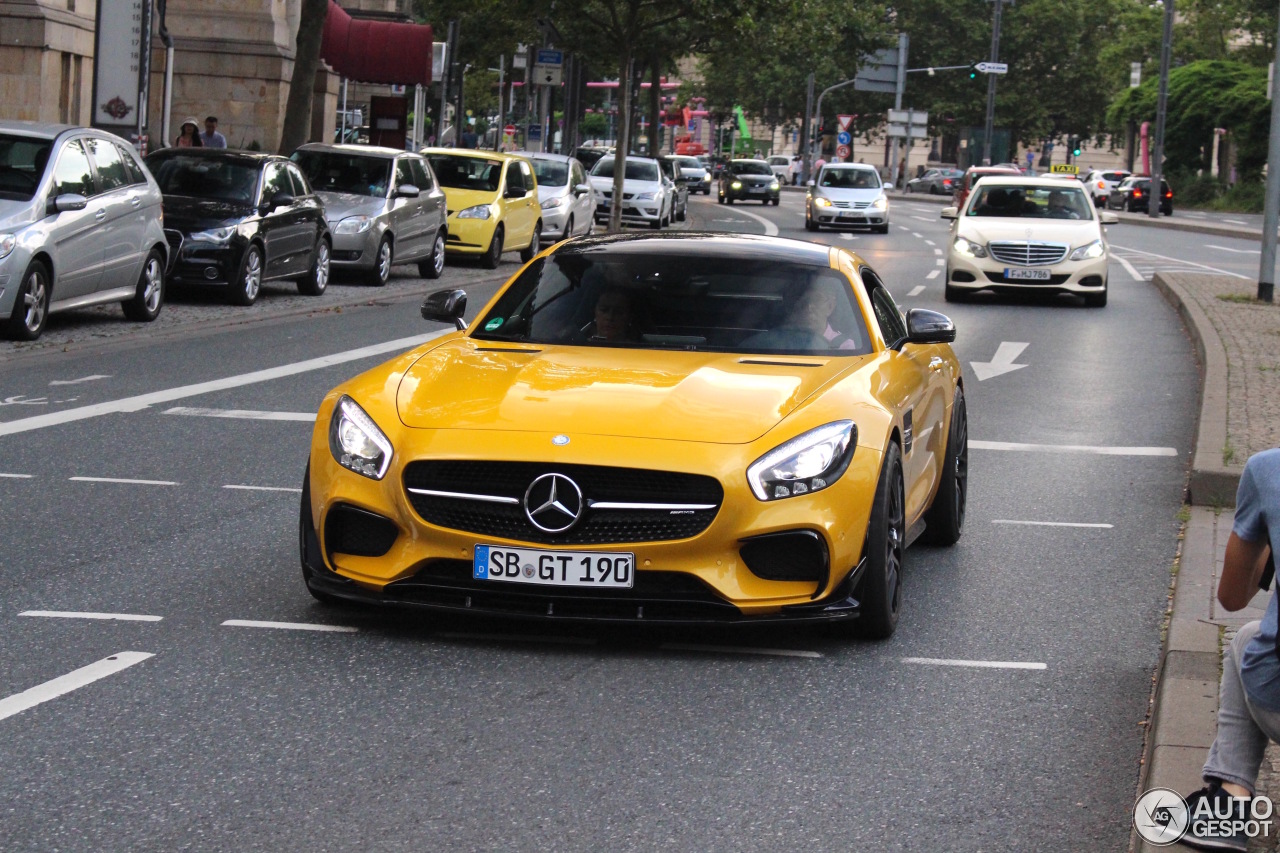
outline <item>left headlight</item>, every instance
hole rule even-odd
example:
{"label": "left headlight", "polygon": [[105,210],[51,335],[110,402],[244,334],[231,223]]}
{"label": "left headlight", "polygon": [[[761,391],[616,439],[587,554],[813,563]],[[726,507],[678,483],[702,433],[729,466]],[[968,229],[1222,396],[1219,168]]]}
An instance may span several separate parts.
{"label": "left headlight", "polygon": [[1074,250],[1069,257],[1069,259],[1075,261],[1100,258],[1105,254],[1105,247],[1100,239],[1091,242]]}
{"label": "left headlight", "polygon": [[349,397],[344,395],[340,398],[331,418],[329,433],[330,452],[342,466],[354,472],[372,479],[382,479],[390,464],[393,454],[391,443],[369,415]]}
{"label": "left headlight", "polygon": [[548,209],[554,209],[565,205],[568,201],[568,196],[558,196],[541,202],[541,208],[545,210]]}
{"label": "left headlight", "polygon": [[872,203],[871,208],[879,210],[887,210],[888,206],[888,199],[884,196],[877,197]]}
{"label": "left headlight", "polygon": [[767,453],[747,468],[747,477],[752,491],[759,500],[766,501],[796,496],[823,489],[835,482],[846,470],[852,457],[857,437],[857,427],[851,420],[841,420],[810,430]]}
{"label": "left headlight", "polygon": [[334,232],[338,234],[356,234],[363,233],[369,230],[373,223],[372,218],[364,215],[357,215],[344,218],[334,227]]}
{"label": "left headlight", "polygon": [[736,190],[741,189],[743,185],[740,181],[733,181],[731,184],[731,188]]}
{"label": "left headlight", "polygon": [[656,192],[651,191],[649,192],[643,192],[637,193],[634,197],[635,200],[655,200],[657,196]]}
{"label": "left headlight", "polygon": [[192,233],[189,238],[192,241],[219,243],[223,243],[228,242],[236,230],[236,226],[229,226],[225,227],[217,228]]}
{"label": "left headlight", "polygon": [[769,190],[776,191],[780,189],[780,185],[778,181],[774,180],[769,186]]}
{"label": "left headlight", "polygon": [[490,218],[492,213],[490,205],[484,204],[466,208],[457,214],[457,218],[462,219],[479,219],[486,220]]}
{"label": "left headlight", "polygon": [[13,250],[16,246],[16,236],[11,233],[0,233],[0,259],[7,257]]}
{"label": "left headlight", "polygon": [[954,241],[954,246],[956,250],[962,254],[977,258],[984,258],[988,256],[986,248],[979,244],[958,235]]}

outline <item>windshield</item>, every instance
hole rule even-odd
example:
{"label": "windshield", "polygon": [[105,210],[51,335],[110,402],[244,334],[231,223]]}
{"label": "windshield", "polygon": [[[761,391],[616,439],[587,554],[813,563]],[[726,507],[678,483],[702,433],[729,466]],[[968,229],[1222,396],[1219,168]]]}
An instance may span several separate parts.
{"label": "windshield", "polygon": [[52,141],[19,136],[0,135],[0,198],[23,201],[31,199],[44,172],[51,151]]}
{"label": "windshield", "polygon": [[501,184],[502,164],[501,160],[442,154],[434,154],[427,157],[439,182],[443,187],[490,192],[496,192]]}
{"label": "windshield", "polygon": [[819,186],[824,187],[850,189],[877,189],[881,187],[881,183],[878,173],[872,169],[857,169],[824,167],[818,182]]}
{"label": "windshield", "polygon": [[858,355],[870,352],[869,339],[849,281],[838,271],[781,260],[735,265],[726,258],[683,253],[663,255],[589,252],[564,252],[534,262],[514,281],[480,323],[475,338],[553,344],[698,351],[822,355]]}
{"label": "windshield", "polygon": [[748,162],[735,162],[731,164],[731,169],[734,174],[741,175],[761,175],[772,176],[773,172],[767,163],[747,161]]}
{"label": "windshield", "polygon": [[[652,182],[656,182],[660,180],[657,163],[627,160],[624,180],[630,180]],[[601,159],[592,170],[592,176],[610,178],[614,176],[614,159]]]}
{"label": "windshield", "polygon": [[689,156],[678,156],[672,158],[672,161],[682,168],[693,169],[703,169],[703,164],[697,158]]}
{"label": "windshield", "polygon": [[1086,199],[1082,188],[1067,185],[1062,187],[1014,186],[994,184],[984,184],[976,189],[967,211],[967,216],[988,217],[1023,218],[1092,219],[1092,204]]}
{"label": "windshield", "polygon": [[178,155],[147,160],[163,194],[224,201],[248,205],[256,200],[259,169],[254,162]]}
{"label": "windshield", "polygon": [[387,159],[319,151],[296,151],[291,158],[298,164],[316,191],[353,194],[372,197],[385,197],[389,186],[391,161]]}
{"label": "windshield", "polygon": [[567,163],[537,159],[531,161],[538,185],[559,187],[567,185],[569,177],[569,168]]}

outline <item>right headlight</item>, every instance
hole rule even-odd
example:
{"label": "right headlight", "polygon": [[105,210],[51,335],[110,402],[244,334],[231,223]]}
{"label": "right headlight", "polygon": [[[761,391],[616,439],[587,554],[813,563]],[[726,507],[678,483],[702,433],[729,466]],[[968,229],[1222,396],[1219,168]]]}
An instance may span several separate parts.
{"label": "right headlight", "polygon": [[1100,258],[1105,254],[1105,247],[1100,239],[1091,242],[1074,250],[1069,257],[1069,259],[1075,261]]}
{"label": "right headlight", "polygon": [[0,259],[7,257],[13,250],[16,246],[16,236],[11,233],[0,233]]}
{"label": "right headlight", "polygon": [[840,420],[808,431],[767,453],[747,468],[747,477],[752,491],[760,501],[776,500],[820,490],[834,483],[846,470],[852,457],[857,437],[857,426],[850,420]]}
{"label": "right headlight", "polygon": [[955,249],[962,254],[977,258],[984,258],[988,256],[986,248],[979,244],[971,241],[963,237],[957,236],[954,242]]}
{"label": "right headlight", "polygon": [[200,242],[223,243],[228,242],[236,230],[236,226],[226,226],[192,233],[189,238],[191,242]]}
{"label": "right headlight", "polygon": [[469,207],[456,214],[458,219],[478,219],[487,220],[492,216],[491,206],[486,204]]}
{"label": "right headlight", "polygon": [[563,206],[568,203],[568,196],[559,196],[542,201],[540,205],[542,209],[546,210],[553,209]]}
{"label": "right headlight", "polygon": [[814,206],[826,208],[832,206],[832,202],[824,197],[818,196],[813,198],[812,202]]}
{"label": "right headlight", "polygon": [[363,476],[378,480],[383,478],[391,462],[393,451],[390,441],[367,413],[349,397],[344,395],[340,398],[331,418],[329,437],[331,452],[336,460],[344,467]]}
{"label": "right headlight", "polygon": [[363,215],[357,215],[344,218],[334,228],[335,233],[340,234],[357,234],[365,232],[369,230],[373,223],[373,218]]}

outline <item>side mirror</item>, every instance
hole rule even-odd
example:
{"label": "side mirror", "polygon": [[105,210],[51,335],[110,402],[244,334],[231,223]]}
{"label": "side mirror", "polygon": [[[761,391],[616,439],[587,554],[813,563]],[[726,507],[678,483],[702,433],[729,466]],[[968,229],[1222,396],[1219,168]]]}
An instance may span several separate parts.
{"label": "side mirror", "polygon": [[420,196],[420,191],[417,186],[410,184],[401,184],[395,188],[395,197],[416,198]]}
{"label": "side mirror", "polygon": [[296,199],[292,194],[284,192],[276,192],[270,199],[266,209],[268,213],[280,207],[289,206],[295,203]]}
{"label": "side mirror", "polygon": [[575,196],[580,197],[591,192],[591,188],[588,184],[584,183],[574,187],[573,191]]}
{"label": "side mirror", "polygon": [[503,197],[507,199],[517,199],[524,198],[527,193],[522,187],[508,186],[503,193]]}
{"label": "side mirror", "polygon": [[1118,224],[1120,220],[1117,214],[1106,211],[1099,211],[1099,217],[1100,223],[1104,225]]}
{"label": "side mirror", "polygon": [[57,196],[53,200],[53,208],[55,212],[74,211],[84,210],[87,206],[87,198],[83,195],[72,193],[65,193]]}
{"label": "side mirror", "polygon": [[424,302],[421,308],[421,314],[424,319],[437,322],[448,323],[454,323],[459,331],[465,330],[467,326],[463,319],[467,304],[467,296],[466,291],[459,289],[442,290],[431,293]]}
{"label": "side mirror", "polygon": [[907,310],[906,318],[908,334],[906,342],[918,344],[934,344],[954,342],[956,335],[955,327],[950,318],[940,312],[919,308]]}
{"label": "side mirror", "polygon": [[940,213],[941,218],[950,220],[954,220],[958,218],[958,208],[954,206],[950,206],[942,209]]}
{"label": "side mirror", "polygon": [[816,185],[816,181],[811,179],[806,182],[806,186],[810,188],[815,187]]}

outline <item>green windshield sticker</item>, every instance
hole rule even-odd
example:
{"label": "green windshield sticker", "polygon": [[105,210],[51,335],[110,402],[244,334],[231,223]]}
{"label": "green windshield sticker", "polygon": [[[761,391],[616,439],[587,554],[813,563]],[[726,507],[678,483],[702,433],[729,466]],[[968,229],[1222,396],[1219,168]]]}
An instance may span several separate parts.
{"label": "green windshield sticker", "polygon": [[504,322],[502,318],[495,318],[486,323],[485,328],[488,331],[492,331],[498,329]]}

